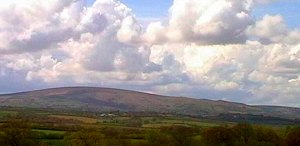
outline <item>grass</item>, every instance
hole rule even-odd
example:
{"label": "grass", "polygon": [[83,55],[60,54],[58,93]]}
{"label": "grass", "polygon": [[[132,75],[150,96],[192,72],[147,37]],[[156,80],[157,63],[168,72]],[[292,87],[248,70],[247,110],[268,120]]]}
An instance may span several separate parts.
{"label": "grass", "polygon": [[51,130],[47,130],[37,129],[33,129],[34,132],[40,132],[46,134],[57,134],[62,135],[66,133],[65,131]]}
{"label": "grass", "polygon": [[48,117],[60,118],[63,119],[72,120],[76,120],[86,124],[97,124],[95,123],[100,122],[100,120],[98,119],[85,117],[79,116],[75,116],[59,115],[49,115]]}
{"label": "grass", "polygon": [[13,116],[17,114],[19,112],[13,111],[0,111],[0,117],[2,117],[12,115]]}
{"label": "grass", "polygon": [[[41,126],[36,126],[33,130],[38,136],[38,140],[46,145],[61,146],[66,144],[66,137],[81,128],[93,129],[104,133],[101,129],[106,127],[113,128],[118,132],[123,134],[122,140],[127,143],[127,142],[134,146],[137,145],[147,145],[147,132],[152,131],[159,131],[163,127],[167,127],[177,125],[188,126],[196,129],[201,131],[207,128],[224,125],[228,125],[230,127],[236,124],[235,122],[218,121],[207,119],[200,119],[182,116],[182,117],[174,115],[175,116],[146,116],[144,117],[140,116],[134,117],[130,115],[125,116],[107,117],[101,117],[97,114],[77,112],[72,112],[68,113],[67,111],[47,111],[39,110],[35,111],[33,110],[29,110],[28,114],[26,118],[35,120],[32,121],[33,125],[38,123]],[[267,124],[265,125],[252,125],[255,126],[261,126],[274,129],[280,137],[286,137],[287,125],[273,125]],[[7,109],[2,109],[4,110],[0,110],[0,120],[7,115],[17,115],[17,113],[28,113],[23,110],[17,110],[15,111]],[[130,127],[128,123],[133,119],[142,121],[143,124],[142,127]],[[200,134],[190,137],[194,143],[191,145],[198,145],[203,140]],[[44,119],[48,117],[52,121],[48,121],[44,122]]]}
{"label": "grass", "polygon": [[170,117],[166,117],[168,118],[155,118],[155,121],[152,117],[152,119],[147,118],[143,118],[144,122],[146,120],[149,122],[145,124],[142,126],[145,128],[157,128],[165,126],[177,125],[202,127],[211,127],[223,125],[234,125],[234,123],[228,122],[223,122],[207,120],[202,119],[188,118]]}
{"label": "grass", "polygon": [[64,146],[64,140],[54,140],[44,139],[40,141],[43,143],[45,143],[50,146]]}

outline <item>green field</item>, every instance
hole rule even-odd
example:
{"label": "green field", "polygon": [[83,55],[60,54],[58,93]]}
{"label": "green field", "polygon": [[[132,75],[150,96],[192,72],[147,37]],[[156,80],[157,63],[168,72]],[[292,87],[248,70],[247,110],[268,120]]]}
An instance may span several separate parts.
{"label": "green field", "polygon": [[13,116],[17,114],[19,112],[15,111],[0,111],[0,118],[2,118],[6,116]]}
{"label": "green field", "polygon": [[66,133],[66,131],[51,130],[50,130],[36,129],[32,129],[32,131],[36,132],[40,132],[46,134],[53,134],[62,135]]}
{"label": "green field", "polygon": [[94,124],[100,121],[100,119],[91,118],[85,117],[75,116],[59,115],[50,115],[47,117],[51,117],[63,119],[67,119],[79,121],[87,124]]}
{"label": "green field", "polygon": [[[10,127],[17,131],[20,130],[20,133],[24,133],[24,123],[26,123],[29,130],[31,137],[32,145],[63,146],[74,145],[79,146],[83,145],[94,146],[100,145],[109,146],[150,146],[154,145],[175,146],[179,145],[188,146],[203,146],[208,145],[212,146],[217,143],[212,143],[206,139],[215,138],[213,141],[224,143],[221,145],[241,145],[241,143],[248,143],[252,145],[271,145],[285,142],[288,136],[298,125],[258,124],[251,125],[245,124],[239,127],[239,123],[184,116],[172,115],[135,115],[132,113],[115,113],[110,116],[100,116],[104,113],[80,112],[55,111],[28,109],[2,109],[0,112],[1,127],[0,140],[0,144],[6,141],[5,135],[8,126]],[[252,141],[243,141],[244,138],[235,140],[231,135],[237,134],[240,129],[246,131],[255,136],[251,137]],[[214,131],[223,135],[223,138],[219,139],[218,135],[214,135]],[[267,141],[262,141],[257,135],[266,137]],[[226,140],[224,141],[224,135]]]}

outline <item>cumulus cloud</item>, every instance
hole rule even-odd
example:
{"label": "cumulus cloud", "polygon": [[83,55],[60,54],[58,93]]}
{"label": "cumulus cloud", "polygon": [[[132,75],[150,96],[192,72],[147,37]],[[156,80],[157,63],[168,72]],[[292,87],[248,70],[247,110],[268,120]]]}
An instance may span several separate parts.
{"label": "cumulus cloud", "polygon": [[[299,92],[300,80],[300,32],[298,28],[291,29],[286,25],[283,17],[279,15],[266,15],[260,20],[256,20],[251,13],[256,4],[269,3],[273,1],[263,1],[247,0],[243,1],[229,0],[174,0],[167,19],[150,23],[146,27],[139,23],[131,9],[119,1],[113,0],[97,0],[90,6],[85,5],[85,0],[67,0],[62,2],[58,0],[47,0],[39,2],[35,0],[13,0],[0,2],[0,87],[6,91],[12,91],[45,87],[76,85],[104,86],[125,88],[170,95],[230,100],[256,104],[274,104],[300,106]],[[18,84],[14,90],[9,87]],[[2,84],[9,81],[9,85]]]}
{"label": "cumulus cloud", "polygon": [[247,33],[251,36],[256,38],[260,41],[266,44],[275,43],[284,43],[295,44],[299,43],[300,39],[299,40],[300,35],[300,31],[297,29],[292,30],[288,28],[284,21],[283,17],[279,15],[270,15],[266,14],[262,19],[258,21],[253,25],[248,28]]}
{"label": "cumulus cloud", "polygon": [[[172,95],[187,95],[191,96],[200,95],[205,97],[239,101],[247,101],[248,103],[259,104],[257,103],[274,104],[287,103],[290,105],[298,106],[288,100],[298,101],[298,90],[299,66],[300,63],[298,54],[299,46],[276,44],[271,44],[267,45],[257,41],[248,41],[244,44],[226,45],[218,45],[204,46],[195,44],[185,45],[176,48],[171,45],[154,46],[152,50],[159,52],[154,55],[157,57],[159,54],[174,53],[174,59],[180,64],[181,69],[188,78],[186,78],[181,82],[175,82],[165,85],[155,85],[155,90],[165,93],[172,93]],[[286,100],[281,99],[282,96],[286,97]],[[160,60],[154,57],[153,60]]]}
{"label": "cumulus cloud", "polygon": [[0,50],[1,54],[6,54],[22,52],[38,51],[39,50],[51,48],[55,48],[56,44],[67,39],[73,35],[73,26],[66,25],[63,21],[60,21],[62,13],[66,13],[65,9],[72,8],[78,3],[74,0],[67,0],[63,2],[56,0],[51,0],[40,2],[33,0],[26,1],[22,0],[14,0],[10,1],[5,1],[1,2],[0,17],[1,17],[0,24],[0,38],[2,43],[0,45]]}
{"label": "cumulus cloud", "polygon": [[[93,6],[89,8],[83,13],[82,20],[80,24],[80,28],[82,31],[81,36],[78,40],[72,39],[61,45],[63,51],[67,53],[72,52],[72,59],[82,65],[84,68],[89,70],[106,72],[121,71],[132,73],[146,72],[153,72],[149,69],[158,70],[159,66],[149,61],[150,51],[146,46],[138,45],[139,40],[138,40],[141,33],[141,27],[136,20],[130,9],[121,3],[112,1],[99,1],[101,0],[95,2]],[[77,50],[74,52],[72,46],[76,46]]]}
{"label": "cumulus cloud", "polygon": [[163,39],[166,38],[171,41],[193,42],[206,45],[209,44],[222,44],[243,43],[247,39],[245,32],[246,28],[253,23],[253,18],[251,15],[251,11],[253,3],[252,0],[241,1],[227,0],[208,1],[188,0],[174,0],[173,4],[169,11],[170,15],[169,21],[167,25],[163,25],[159,22],[151,23],[149,24],[146,35],[146,40],[153,42],[158,42]]}

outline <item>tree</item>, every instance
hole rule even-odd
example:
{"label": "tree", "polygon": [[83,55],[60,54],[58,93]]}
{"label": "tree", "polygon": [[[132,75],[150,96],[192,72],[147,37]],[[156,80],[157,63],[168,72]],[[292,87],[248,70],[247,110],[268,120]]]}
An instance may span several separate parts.
{"label": "tree", "polygon": [[84,129],[77,132],[73,133],[69,136],[67,137],[66,142],[68,144],[71,146],[99,146],[104,145],[103,138],[104,140],[104,136],[99,132],[95,130],[91,129]]}
{"label": "tree", "polygon": [[150,146],[171,146],[175,145],[172,140],[171,137],[170,137],[167,135],[161,132],[155,131],[149,131],[147,134],[146,138]]}
{"label": "tree", "polygon": [[104,137],[108,139],[112,139],[117,138],[115,139],[119,138],[120,134],[120,130],[116,128],[112,127],[105,127],[100,131],[106,136]]}
{"label": "tree", "polygon": [[129,119],[127,125],[127,126],[132,127],[142,127],[143,126],[143,122],[141,118],[137,117],[133,117]]}
{"label": "tree", "polygon": [[295,128],[291,129],[287,136],[286,141],[287,146],[300,146],[300,127]]}
{"label": "tree", "polygon": [[235,138],[234,131],[232,129],[225,127],[220,126],[218,127],[213,127],[206,130],[202,133],[203,141],[206,145],[211,146],[233,146],[235,142]]}
{"label": "tree", "polygon": [[176,145],[181,146],[186,146],[190,144],[191,137],[195,135],[198,131],[198,130],[192,127],[181,126],[177,125],[173,125],[173,126],[162,128],[162,131],[166,133],[171,135],[174,140],[176,144]]}
{"label": "tree", "polygon": [[13,146],[27,146],[36,145],[36,142],[34,142],[33,137],[33,132],[31,131],[30,124],[29,122],[19,119],[12,119],[8,121],[0,127],[1,131],[0,138],[0,145]]}
{"label": "tree", "polygon": [[213,146],[221,146],[219,145],[226,146],[282,146],[283,144],[282,139],[278,136],[274,130],[268,128],[262,127],[253,127],[249,124],[245,123],[240,123],[230,128],[226,127],[215,127],[207,129],[202,135],[204,141],[206,145]]}
{"label": "tree", "polygon": [[236,138],[240,145],[244,145],[249,144],[249,141],[255,139],[255,132],[253,128],[250,124],[246,123],[240,123],[236,125],[231,129],[235,132],[234,133]]}
{"label": "tree", "polygon": [[282,140],[276,133],[273,129],[262,127],[257,127],[256,129],[255,127],[256,139],[254,139],[258,142],[256,143],[263,143],[265,145],[282,146]]}

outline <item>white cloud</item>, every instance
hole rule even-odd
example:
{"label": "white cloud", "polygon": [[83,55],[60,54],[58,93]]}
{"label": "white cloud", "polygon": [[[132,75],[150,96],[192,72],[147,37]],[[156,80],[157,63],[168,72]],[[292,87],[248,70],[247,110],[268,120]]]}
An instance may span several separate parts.
{"label": "white cloud", "polygon": [[[266,15],[265,15],[262,20],[256,22],[256,24],[250,27],[248,31],[249,34],[252,35],[259,37],[260,40],[267,43],[273,42],[277,42],[281,40],[282,38],[286,36],[288,32],[287,27],[284,22],[283,18],[279,15],[274,16]],[[273,27],[270,27],[271,26]]]}
{"label": "white cloud", "polygon": [[[228,100],[235,100],[246,101],[250,103],[262,103],[269,104],[267,103],[279,104],[280,99],[284,96],[297,100],[299,83],[298,85],[297,83],[300,71],[299,68],[300,63],[298,58],[299,46],[289,45],[272,44],[266,45],[256,41],[249,41],[244,44],[222,46],[224,45],[203,46],[194,44],[188,45],[180,45],[183,47],[178,47],[177,49],[171,45],[156,46],[152,48],[154,52],[159,52],[152,58],[159,62],[158,56],[165,57],[166,52],[170,53],[174,52],[175,58],[180,64],[181,68],[188,77],[184,82],[176,83],[176,89],[180,87],[185,94],[190,94],[183,91],[188,91],[192,93],[198,90],[200,93],[196,93],[194,94],[210,97],[214,95],[213,97],[218,98],[224,97]],[[157,89],[170,91],[175,86],[174,84],[166,84],[161,89],[160,84]],[[178,52],[182,52],[179,50],[184,50],[184,53],[175,53]],[[187,89],[191,86],[191,90]],[[186,88],[181,87],[186,85]],[[166,91],[159,91],[164,93]],[[281,103],[286,103],[286,101]]]}
{"label": "white cloud", "polygon": [[143,37],[144,37],[145,41],[148,42],[152,42],[161,43],[167,40],[166,36],[165,35],[165,28],[162,24],[161,22],[153,22],[149,24],[147,28],[146,32]]}
{"label": "white cloud", "polygon": [[215,85],[215,88],[218,90],[226,90],[224,91],[229,90],[234,90],[238,89],[239,85],[237,83],[233,82],[221,81],[221,82]]}
{"label": "white cloud", "polygon": [[[173,4],[169,11],[170,11],[170,16],[168,24],[165,26],[161,26],[162,24],[156,22],[154,23],[150,23],[147,30],[147,40],[150,41],[158,42],[163,38],[167,38],[171,41],[189,42],[193,42],[201,44],[220,44],[241,43],[245,42],[246,38],[245,30],[248,26],[252,24],[253,20],[251,14],[252,0],[242,1],[225,0],[209,1],[187,0],[174,0]],[[159,30],[154,30],[155,28],[159,28]]]}
{"label": "white cloud", "polygon": [[[282,16],[278,15],[273,16],[267,15],[257,22],[251,14],[252,8],[258,1],[214,0],[203,1],[195,0],[174,0],[173,5],[169,11],[170,15],[167,22],[163,20],[150,23],[147,27],[141,26],[130,8],[120,2],[112,0],[98,0],[91,6],[85,6],[84,0],[70,0],[62,2],[58,0],[46,0],[41,2],[18,0],[0,2],[0,81],[15,83],[22,82],[27,85],[36,83],[38,87],[61,85],[96,85],[127,88],[162,94],[231,100],[250,103],[269,104],[277,104],[299,106],[299,93],[300,59],[299,29],[291,29],[286,25]],[[6,17],[7,13],[12,17]],[[0,87],[6,86],[0,83]]]}
{"label": "white cloud", "polygon": [[120,42],[125,42],[123,43],[130,42],[138,41],[140,36],[141,30],[141,26],[138,25],[134,17],[132,16],[127,16],[123,21],[120,28],[117,33],[117,37]]}
{"label": "white cloud", "polygon": [[36,51],[53,47],[55,48],[57,46],[55,44],[68,38],[72,36],[73,34],[72,28],[66,26],[63,22],[59,21],[61,13],[66,9],[73,6],[74,0],[67,0],[63,2],[56,0],[51,0],[39,2],[34,0],[24,1],[26,0],[14,0],[10,1],[2,2],[0,13],[0,38],[2,43],[0,45],[0,50],[1,54],[24,52]]}
{"label": "white cloud", "polygon": [[283,17],[279,15],[274,15],[274,16],[266,14],[262,19],[258,21],[253,25],[248,28],[247,32],[251,37],[255,37],[256,38],[260,41],[266,44],[273,43],[282,43],[295,44],[299,43],[300,39],[300,32],[298,29],[290,30],[285,23]]}

